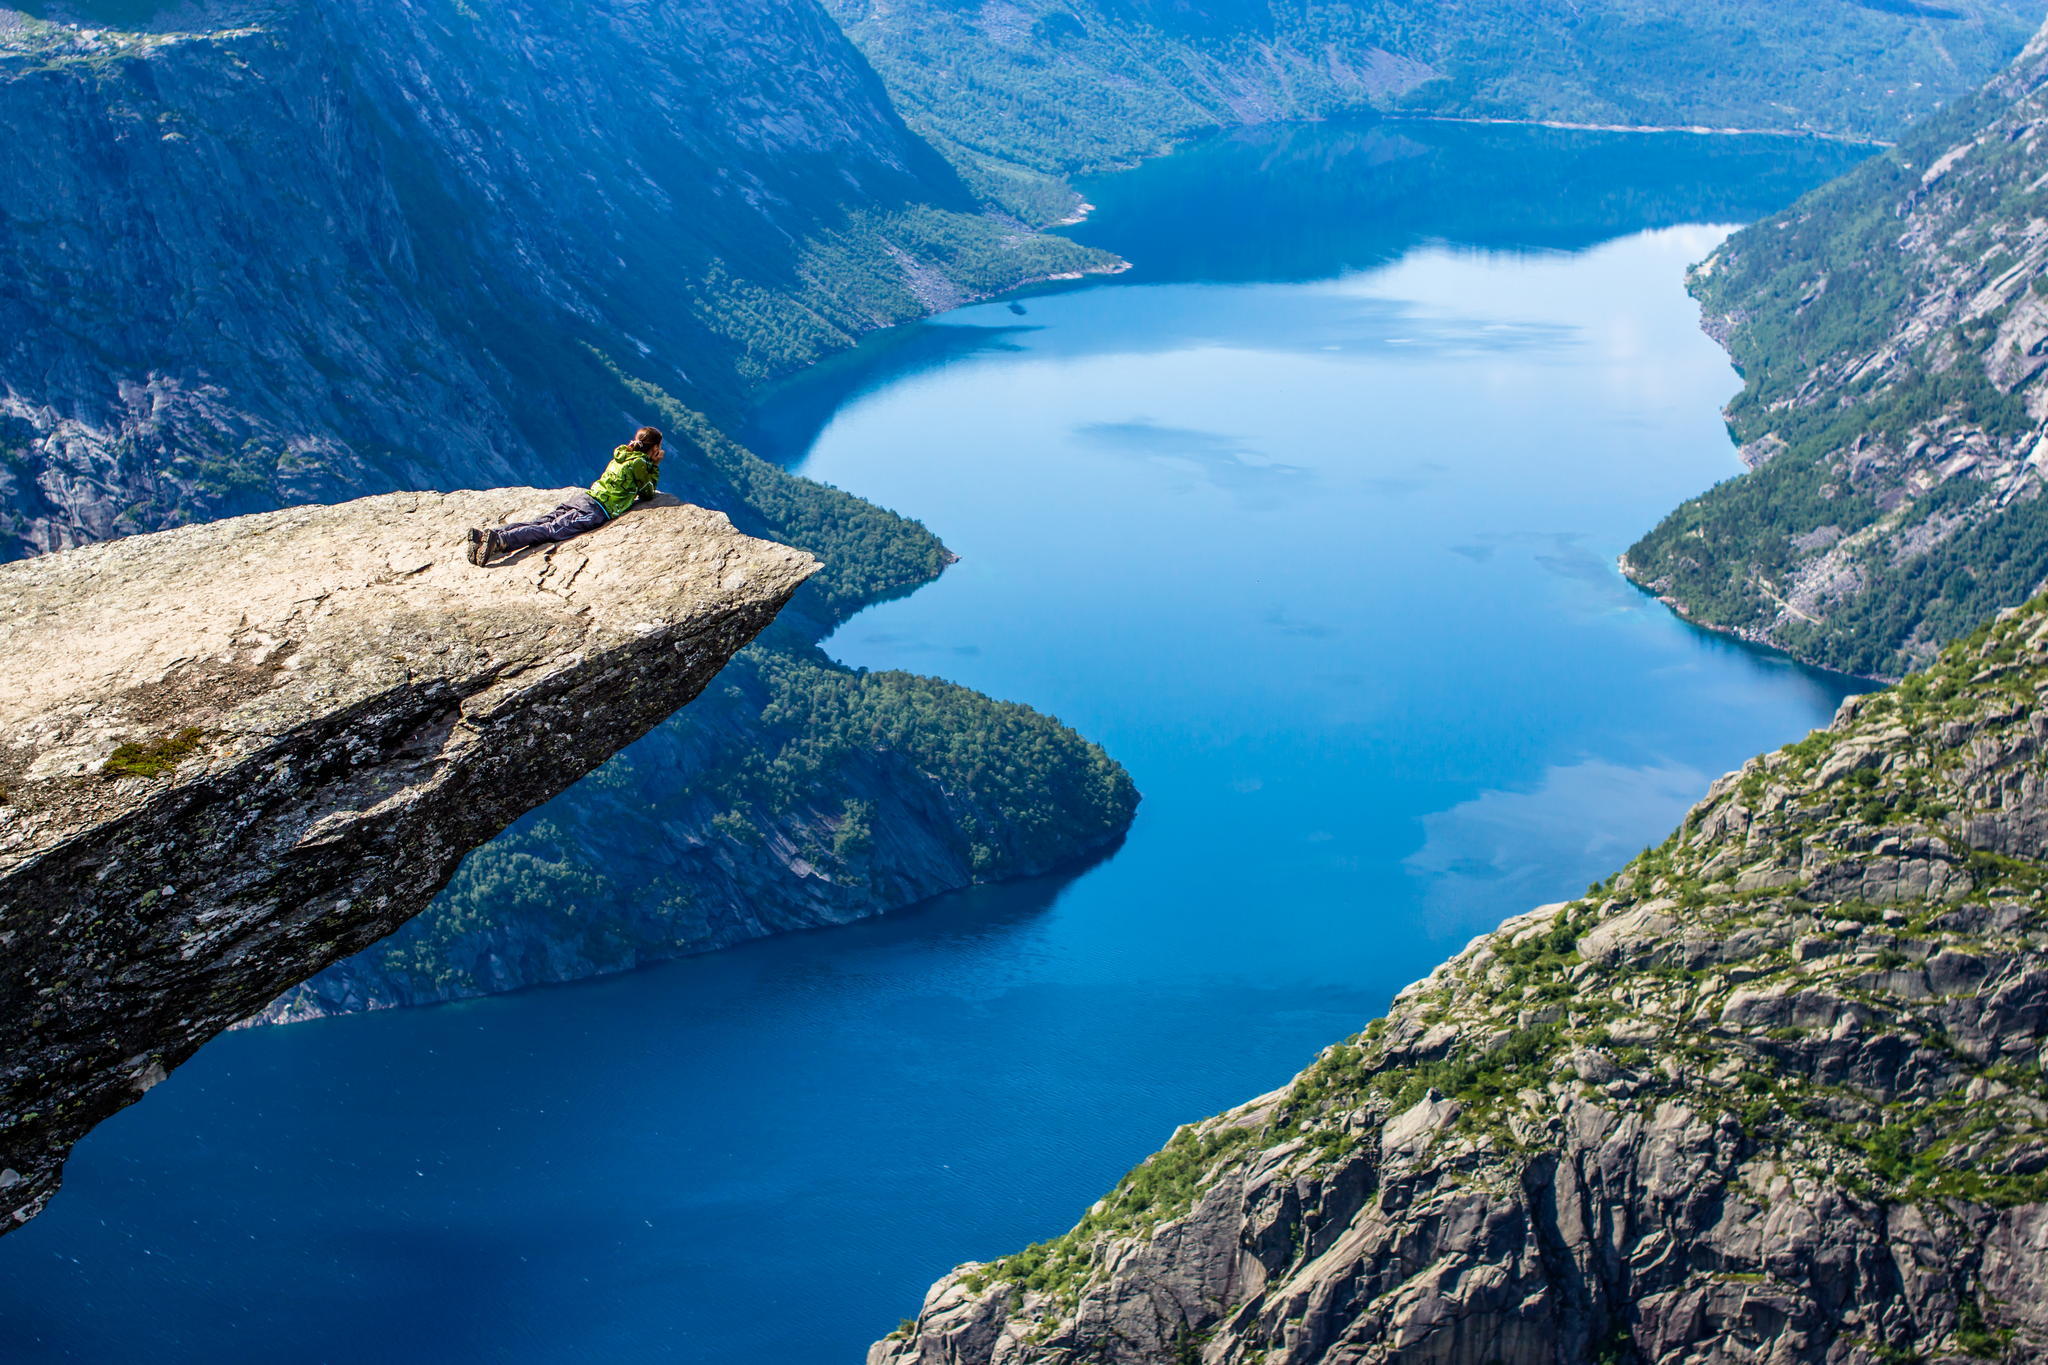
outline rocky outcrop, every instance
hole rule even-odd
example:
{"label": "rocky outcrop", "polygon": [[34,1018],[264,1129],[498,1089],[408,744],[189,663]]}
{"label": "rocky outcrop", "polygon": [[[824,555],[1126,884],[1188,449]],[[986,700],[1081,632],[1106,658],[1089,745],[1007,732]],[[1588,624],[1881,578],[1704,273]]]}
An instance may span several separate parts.
{"label": "rocky outcrop", "polygon": [[[867,64],[810,0],[464,4],[233,0],[151,7],[56,0],[32,19],[0,6],[0,138],[38,151],[0,166],[0,558],[211,517],[388,489],[588,480],[616,440],[649,419],[669,432],[663,488],[827,561],[793,606],[778,648],[751,653],[717,692],[473,862],[461,883],[399,941],[295,994],[274,1018],[507,989],[719,946],[736,938],[893,910],[968,881],[1015,875],[1101,847],[1129,822],[1130,782],[1099,750],[1049,718],[933,681],[892,690],[817,658],[808,645],[862,605],[934,578],[948,555],[924,527],[756,459],[671,395],[726,412],[759,385],[884,325],[1040,276],[1111,265],[1114,259],[984,210],[950,168],[900,121]],[[1001,742],[1028,747],[1029,761],[963,764],[948,757]],[[888,753],[831,725],[856,710],[893,741]],[[1002,831],[1072,796],[1028,841]],[[678,790],[675,763],[706,763],[718,779]],[[635,852],[608,859],[576,845],[587,833]]]}
{"label": "rocky outcrop", "polygon": [[2001,77],[1850,175],[1734,236],[1691,275],[1711,334],[1728,346],[1747,383],[1728,413],[1752,471],[1682,506],[1627,553],[1624,570],[1693,619],[1837,669],[1888,679],[1929,661],[1943,644],[2041,588],[2048,567],[2048,190],[2040,177],[2048,141],[2048,30]]}
{"label": "rocky outcrop", "polygon": [[737,534],[723,515],[676,503],[643,508],[580,540],[521,553],[486,570],[465,562],[463,529],[551,505],[557,495],[513,488],[486,493],[400,494],[220,521],[0,566],[0,646],[17,665],[0,714],[0,1188],[8,1229],[33,1215],[55,1191],[66,1152],[94,1124],[138,1097],[213,1035],[261,1007],[287,986],[395,929],[427,903],[470,849],[595,767],[689,699],[768,621],[817,565],[808,555]]}
{"label": "rocky outcrop", "polygon": [[935,1286],[916,1319],[871,1351],[870,1365],[1488,1365],[2033,1362],[2048,1354],[2048,857],[2048,598],[1983,631],[1895,689],[1847,701],[1831,726],[1721,779],[1671,838],[1580,899],[1515,918],[1400,995],[1387,1017],[1326,1052],[1288,1087],[1180,1131],[1063,1236],[992,1264],[962,1266]]}

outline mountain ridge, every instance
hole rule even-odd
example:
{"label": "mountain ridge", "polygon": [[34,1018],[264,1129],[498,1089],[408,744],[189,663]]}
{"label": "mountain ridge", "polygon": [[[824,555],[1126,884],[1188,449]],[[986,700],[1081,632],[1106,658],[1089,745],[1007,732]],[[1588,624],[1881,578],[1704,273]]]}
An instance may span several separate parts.
{"label": "mountain ridge", "polygon": [[1165,0],[1011,0],[989,5],[936,0],[826,0],[828,8],[876,66],[912,126],[949,157],[978,192],[1036,222],[1056,222],[1072,210],[1064,176],[1130,163],[1212,128],[1373,110],[1594,124],[1759,127],[1880,139],[1990,75],[2043,19],[2036,6],[2003,4],[1839,6],[1820,11],[1747,3],[1705,9],[1645,0],[1556,5],[1516,0],[1331,4],[1308,0],[1228,0],[1196,6]]}

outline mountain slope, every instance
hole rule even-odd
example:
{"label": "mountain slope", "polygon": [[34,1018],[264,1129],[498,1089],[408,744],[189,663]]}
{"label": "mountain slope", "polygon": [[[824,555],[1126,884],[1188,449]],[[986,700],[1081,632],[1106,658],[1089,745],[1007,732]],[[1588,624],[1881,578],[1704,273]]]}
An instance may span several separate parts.
{"label": "mountain slope", "polygon": [[1287,1087],[1179,1132],[1063,1236],[988,1265],[965,1265],[936,1285],[917,1318],[871,1352],[870,1365],[1420,1365],[1556,1365],[1588,1361],[1675,1364],[2038,1361],[2048,1345],[2048,907],[2048,597],[1966,640],[1895,689],[1846,702],[1830,727],[1721,779],[1673,836],[1581,899],[1513,919],[1401,994],[1386,1018],[1325,1053]]}
{"label": "mountain slope", "polygon": [[2042,17],[2039,4],[1994,0],[1784,6],[1753,0],[1707,6],[1643,0],[1558,4],[1540,0],[1212,0],[973,0],[824,0],[879,70],[912,126],[946,152],[980,191],[1042,221],[1071,211],[1058,175],[1133,160],[1201,129],[1366,109],[1604,124],[1733,126],[1881,138],[1989,75],[2015,52]]}
{"label": "mountain slope", "polygon": [[11,263],[0,297],[0,496],[16,553],[287,502],[375,489],[582,478],[636,404],[591,349],[696,406],[728,412],[748,390],[881,326],[1034,276],[1101,263],[1102,256],[985,215],[943,161],[900,123],[875,76],[815,8],[800,0],[736,7],[698,0],[649,8],[619,0],[565,10],[516,1],[479,15],[453,0],[328,1],[227,10],[225,27],[187,34],[80,29],[0,12],[0,134],[41,151],[0,167],[0,229]]}
{"label": "mountain slope", "polygon": [[[621,433],[654,416],[671,433],[663,489],[728,514],[742,530],[808,548],[826,561],[770,641],[745,653],[708,697],[464,867],[463,878],[401,941],[344,965],[272,1010],[273,1018],[515,987],[721,945],[741,936],[883,912],[969,882],[1042,870],[1101,849],[1127,825],[1136,796],[1120,767],[1050,717],[930,680],[874,683],[818,657],[808,644],[864,604],[930,580],[947,551],[924,527],[761,462],[675,396],[728,412],[754,387],[878,326],[1042,274],[1098,267],[1110,259],[984,212],[946,164],[903,126],[860,56],[808,0],[475,7],[449,0],[155,6],[109,0],[79,7],[104,29],[0,10],[0,129],[39,152],[0,163],[0,511],[7,555],[364,490],[586,480]],[[640,857],[614,862],[595,901],[583,855],[545,830],[623,831]],[[806,720],[768,720],[763,707],[801,695]],[[483,913],[462,888],[488,888]]]}
{"label": "mountain slope", "polygon": [[1726,344],[1747,382],[1727,414],[1753,470],[1680,507],[1627,553],[1624,570],[1692,618],[1844,671],[1897,677],[1996,609],[2024,600],[2048,578],[2048,503],[2043,500],[2044,423],[2048,416],[2048,189],[2043,157],[2048,131],[2048,31],[1984,91],[1917,128],[1899,147],[1732,238],[1691,276],[1712,333]]}

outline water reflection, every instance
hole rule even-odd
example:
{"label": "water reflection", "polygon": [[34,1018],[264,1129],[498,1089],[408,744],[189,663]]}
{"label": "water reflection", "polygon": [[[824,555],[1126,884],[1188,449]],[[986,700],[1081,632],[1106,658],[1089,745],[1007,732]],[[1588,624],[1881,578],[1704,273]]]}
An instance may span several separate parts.
{"label": "water reflection", "polygon": [[1161,158],[1084,190],[1103,205],[1074,236],[1132,259],[1137,282],[1303,282],[1382,265],[1425,241],[1500,251],[1573,251],[1622,233],[1694,222],[1746,222],[1783,205],[1815,183],[1844,171],[1874,149],[1805,139],[1611,134],[1414,121],[1263,126],[1218,135],[1195,156]]}
{"label": "water reflection", "polygon": [[1561,872],[1589,882],[1610,874],[1637,851],[1642,828],[1675,825],[1706,788],[1710,775],[1669,758],[1632,766],[1596,758],[1548,769],[1532,791],[1489,789],[1448,809],[1422,816],[1426,841],[1403,863],[1423,884],[1424,903],[1433,926],[1450,935],[1477,934],[1498,922],[1503,904],[1532,906],[1560,892]]}
{"label": "water reflection", "polygon": [[[1215,136],[1190,153],[1159,159],[1081,186],[1099,208],[1070,235],[1130,259],[1129,275],[1047,287],[1052,293],[1140,284],[1308,283],[1382,265],[1421,245],[1517,252],[1566,252],[1635,231],[1699,222],[1739,223],[1764,215],[1868,155],[1871,149],[1809,139],[1593,134],[1547,129],[1368,120],[1249,128]],[[802,456],[830,416],[856,397],[971,357],[1014,351],[1037,315],[1027,302],[979,312],[975,326],[941,323],[893,329],[767,395],[745,425],[743,436],[764,457],[787,463]],[[1555,347],[1563,338],[1541,323],[1414,317],[1396,301],[1268,296],[1259,308],[1207,333],[1216,344],[1275,345],[1304,350],[1418,347],[1484,350]],[[1183,345],[1204,340],[1200,327],[1175,326],[1176,301],[1154,295],[1141,326],[1079,339],[1099,351],[1122,344]]]}
{"label": "water reflection", "polygon": [[1186,492],[1197,482],[1231,493],[1241,505],[1267,508],[1286,498],[1310,493],[1316,478],[1311,470],[1267,457],[1244,442],[1219,433],[1163,424],[1144,417],[1125,421],[1091,421],[1073,427],[1072,436],[1083,445],[1112,454],[1149,461],[1194,479],[1175,479],[1162,486],[1168,491]]}

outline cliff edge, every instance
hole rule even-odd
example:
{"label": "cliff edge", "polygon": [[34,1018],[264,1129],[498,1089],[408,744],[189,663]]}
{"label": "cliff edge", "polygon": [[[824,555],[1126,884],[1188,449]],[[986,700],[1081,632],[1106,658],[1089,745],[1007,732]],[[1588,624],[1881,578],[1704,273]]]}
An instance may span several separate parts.
{"label": "cliff edge", "polygon": [[427,904],[469,850],[585,774],[696,695],[818,566],[810,555],[738,534],[723,515],[676,502],[644,508],[576,541],[520,553],[484,571],[465,562],[463,530],[547,507],[556,495],[531,488],[446,494],[404,493],[235,518],[0,565],[0,651],[14,666],[0,704],[0,1233],[32,1217],[56,1191],[65,1154],[88,1129],[142,1094],[216,1033],[267,1005],[280,991],[390,932]]}
{"label": "cliff edge", "polygon": [[917,1318],[871,1351],[870,1365],[1894,1365],[1906,1362],[2037,1362],[2048,1352],[2048,705],[2048,597],[1957,644],[1895,689],[1847,701],[1831,726],[1722,778],[1669,839],[1578,900],[1515,918],[1400,995],[1386,1017],[1326,1052],[1287,1087],[1179,1131],[1061,1237],[989,1264],[965,1264],[934,1287]]}

